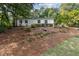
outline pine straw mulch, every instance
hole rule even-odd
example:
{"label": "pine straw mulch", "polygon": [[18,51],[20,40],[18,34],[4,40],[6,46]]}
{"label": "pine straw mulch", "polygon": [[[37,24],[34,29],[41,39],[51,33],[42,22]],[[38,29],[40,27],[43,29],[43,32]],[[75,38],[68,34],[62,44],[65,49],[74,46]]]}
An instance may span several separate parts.
{"label": "pine straw mulch", "polygon": [[32,56],[36,55],[34,56],[40,55],[44,52],[48,50],[48,49],[53,47],[57,45],[57,44],[62,42],[68,38],[76,35],[79,35],[79,31],[73,28],[67,28],[69,29],[64,28],[58,29],[60,28],[45,27],[47,28],[43,27],[42,27],[31,29],[31,32],[27,32],[27,31],[20,27],[17,27],[10,29],[3,33],[0,33],[0,55],[5,56],[9,55],[9,56],[13,55],[16,56]]}

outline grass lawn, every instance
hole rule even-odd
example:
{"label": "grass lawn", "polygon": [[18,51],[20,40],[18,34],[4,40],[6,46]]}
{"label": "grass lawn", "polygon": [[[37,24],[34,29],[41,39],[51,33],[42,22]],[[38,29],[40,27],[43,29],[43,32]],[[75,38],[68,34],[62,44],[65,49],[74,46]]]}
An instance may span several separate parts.
{"label": "grass lawn", "polygon": [[69,38],[69,40],[66,40],[60,44],[59,43],[56,47],[52,48],[51,48],[46,52],[41,55],[46,56],[74,56],[72,55],[77,56],[79,56],[79,36],[74,36],[76,37]]}

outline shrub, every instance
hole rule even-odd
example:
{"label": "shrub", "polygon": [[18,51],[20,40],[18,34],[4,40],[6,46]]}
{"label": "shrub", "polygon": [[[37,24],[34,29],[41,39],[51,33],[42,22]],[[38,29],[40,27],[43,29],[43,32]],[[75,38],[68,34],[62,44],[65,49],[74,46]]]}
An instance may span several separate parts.
{"label": "shrub", "polygon": [[42,24],[37,24],[37,27],[42,27]]}
{"label": "shrub", "polygon": [[33,24],[32,23],[31,28],[41,27],[44,27],[46,25],[44,24]]}
{"label": "shrub", "polygon": [[0,25],[0,33],[5,31],[5,29],[6,29],[4,25]]}
{"label": "shrub", "polygon": [[24,29],[25,31],[30,32],[31,32],[31,28],[29,27],[28,27]]}
{"label": "shrub", "polygon": [[51,33],[45,33],[44,36],[46,36],[50,34]]}
{"label": "shrub", "polygon": [[32,23],[31,28],[36,28],[37,26],[37,24],[33,24]]}
{"label": "shrub", "polygon": [[32,38],[27,38],[28,43],[29,42],[32,42]]}
{"label": "shrub", "polygon": [[52,24],[48,24],[48,27],[52,27],[54,25]]}
{"label": "shrub", "polygon": [[42,34],[40,36],[42,39],[44,35]]}
{"label": "shrub", "polygon": [[30,42],[35,41],[35,38],[31,37],[30,37],[26,39],[28,40],[26,41]]}
{"label": "shrub", "polygon": [[46,24],[42,24],[42,27],[46,26],[44,25]]}

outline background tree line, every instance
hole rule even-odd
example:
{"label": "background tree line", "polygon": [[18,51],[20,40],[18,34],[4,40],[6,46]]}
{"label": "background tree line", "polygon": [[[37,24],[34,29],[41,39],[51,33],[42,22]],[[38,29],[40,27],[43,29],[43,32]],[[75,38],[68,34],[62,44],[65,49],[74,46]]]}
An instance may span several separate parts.
{"label": "background tree line", "polygon": [[68,26],[66,27],[71,26],[77,26],[78,28],[79,24],[79,4],[75,3],[68,3],[64,4],[65,3],[61,4],[60,8],[56,16],[56,24],[60,24],[64,26]]}
{"label": "background tree line", "polygon": [[[0,4],[0,32],[4,31],[6,28],[11,28],[12,26],[16,26],[16,22],[14,22],[18,19],[26,18],[30,18],[30,17],[29,14],[30,16],[30,11],[33,7],[33,5],[28,3],[29,4],[18,4],[20,3],[16,4],[12,4],[14,3],[9,4],[5,3],[6,4],[1,3],[3,4]],[[11,24],[11,22],[12,22],[12,23]]]}
{"label": "background tree line", "polygon": [[77,26],[78,28],[79,24],[79,4],[75,3],[65,3],[64,5],[64,3],[59,6],[61,7],[57,8],[46,8],[42,7],[39,9],[34,9],[33,6],[34,4],[32,3],[24,4],[25,3],[21,4],[17,3],[19,4],[12,4],[14,3],[9,4],[5,3],[6,4],[3,3],[1,4],[0,5],[0,32],[4,31],[6,28],[10,28],[16,26],[16,21],[17,19],[30,18],[53,18],[55,22],[55,25],[60,25],[65,27],[72,26]]}

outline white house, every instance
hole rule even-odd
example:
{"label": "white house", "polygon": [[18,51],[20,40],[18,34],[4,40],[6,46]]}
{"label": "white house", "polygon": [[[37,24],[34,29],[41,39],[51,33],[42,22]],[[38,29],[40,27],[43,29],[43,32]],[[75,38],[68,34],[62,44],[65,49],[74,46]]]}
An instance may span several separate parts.
{"label": "white house", "polygon": [[21,20],[17,20],[17,26],[31,26],[33,24],[52,24],[54,27],[54,19],[23,19]]}

